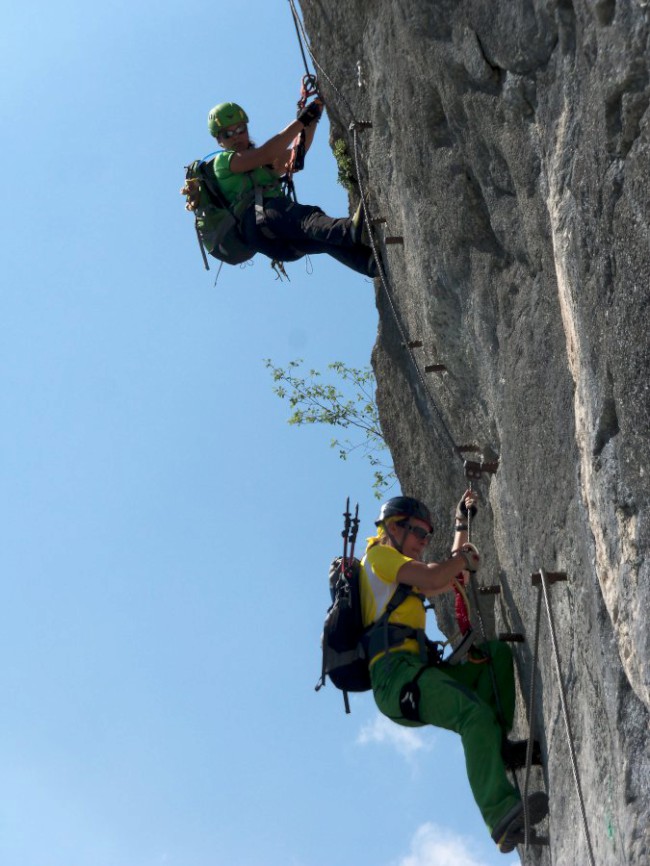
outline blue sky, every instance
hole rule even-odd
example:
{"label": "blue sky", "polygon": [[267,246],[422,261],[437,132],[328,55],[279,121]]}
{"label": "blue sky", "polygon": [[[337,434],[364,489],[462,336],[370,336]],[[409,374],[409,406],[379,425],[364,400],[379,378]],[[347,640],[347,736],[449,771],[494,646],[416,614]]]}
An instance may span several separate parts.
{"label": "blue sky", "polygon": [[[262,257],[249,267],[204,272],[189,215],[179,194],[185,164],[213,149],[206,127],[207,112],[216,102],[233,99],[248,108],[253,136],[260,143],[293,119],[303,68],[288,3],[207,4],[117,2],[104,7],[74,1],[16,4],[3,15],[1,92],[4,105],[1,316],[0,375],[0,443],[2,602],[0,609],[0,862],[5,866],[315,866],[370,862],[383,866],[486,866],[507,860],[494,850],[469,793],[458,739],[439,731],[409,732],[380,719],[369,694],[356,698],[349,717],[332,685],[315,695],[329,560],[338,553],[345,496],[360,502],[364,538],[377,511],[370,469],[360,461],[341,462],[328,446],[331,431],[288,427],[286,406],[274,396],[264,357],[281,365],[300,357],[317,369],[338,358],[358,367],[368,364],[377,324],[373,285],[325,256],[287,266],[291,282],[280,283]],[[317,203],[334,216],[348,213],[323,124],[297,187],[300,200]]]}

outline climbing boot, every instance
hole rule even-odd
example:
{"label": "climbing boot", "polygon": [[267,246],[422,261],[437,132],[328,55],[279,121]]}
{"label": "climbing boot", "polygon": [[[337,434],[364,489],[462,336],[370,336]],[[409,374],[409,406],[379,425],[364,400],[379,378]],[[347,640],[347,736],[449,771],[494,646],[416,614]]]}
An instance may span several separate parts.
{"label": "climbing boot", "polygon": [[[501,853],[511,853],[517,845],[524,841],[524,830],[525,824],[523,803],[519,802],[498,822],[492,832],[492,837],[498,846]],[[540,822],[548,813],[548,798],[545,792],[536,792],[528,796],[527,801],[528,820],[531,827]]]}
{"label": "climbing boot", "polygon": [[454,666],[465,661],[477,637],[474,630],[470,629],[462,638],[459,644],[454,650],[444,661],[449,665]]}
{"label": "climbing boot", "polygon": [[[513,770],[524,768],[526,765],[526,760],[528,741],[524,740],[512,741],[504,739],[501,749],[501,753],[504,763],[508,769]],[[531,764],[541,766],[543,762],[540,745],[538,741],[534,739],[533,743]]]}
{"label": "climbing boot", "polygon": [[363,207],[363,202],[360,201],[351,221],[351,236],[353,243],[363,245],[369,245],[370,241],[366,225],[364,208]]}

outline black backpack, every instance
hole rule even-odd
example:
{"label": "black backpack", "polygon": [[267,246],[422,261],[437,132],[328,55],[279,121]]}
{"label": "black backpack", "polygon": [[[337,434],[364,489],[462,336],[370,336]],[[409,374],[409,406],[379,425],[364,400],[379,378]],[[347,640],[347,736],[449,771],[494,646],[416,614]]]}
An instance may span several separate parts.
{"label": "black backpack", "polygon": [[361,563],[354,556],[354,544],[358,527],[358,505],[353,520],[350,516],[348,500],[345,513],[346,523],[343,533],[344,543],[344,555],[332,561],[329,571],[329,584],[332,603],[327,612],[322,633],[322,667],[321,676],[316,686],[316,692],[326,683],[326,676],[343,694],[346,714],[350,712],[348,693],[369,691],[371,687],[369,668],[370,655],[369,646],[372,637],[374,651],[378,639],[388,643],[393,636],[401,641],[410,636],[416,636],[415,630],[404,627],[390,627],[391,636],[386,626],[391,613],[414,591],[408,586],[400,583],[381,617],[368,628],[364,628],[362,615],[360,591]]}
{"label": "black backpack", "polygon": [[368,668],[367,651],[363,640],[365,633],[362,617],[360,593],[360,561],[354,557],[348,558],[338,557],[332,561],[329,571],[329,582],[332,604],[327,613],[324,624],[322,641],[323,657],[322,685],[326,674],[337,689],[347,692],[362,692],[370,689],[370,677]]}
{"label": "black backpack", "polygon": [[243,193],[234,204],[228,204],[211,173],[213,159],[197,160],[186,167],[185,185],[180,192],[187,198],[185,208],[195,214],[195,228],[205,267],[209,270],[206,252],[225,263],[233,265],[240,264],[252,258],[255,253],[245,244],[240,230],[241,218],[255,200],[255,189]]}

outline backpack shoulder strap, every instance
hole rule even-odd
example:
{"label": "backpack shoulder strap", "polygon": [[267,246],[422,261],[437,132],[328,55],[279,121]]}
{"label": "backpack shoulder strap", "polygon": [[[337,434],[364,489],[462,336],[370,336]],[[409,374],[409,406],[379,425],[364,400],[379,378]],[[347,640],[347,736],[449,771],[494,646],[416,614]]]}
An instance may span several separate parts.
{"label": "backpack shoulder strap", "polygon": [[398,583],[397,588],[387,605],[381,618],[390,616],[391,613],[395,610],[411,595],[422,596],[414,590],[412,586],[402,583]]}
{"label": "backpack shoulder strap", "polygon": [[406,599],[412,595],[422,599],[422,594],[417,592],[410,585],[398,583],[397,587],[381,616],[370,626],[365,635],[364,641],[366,645],[369,659],[383,650],[387,653],[391,645],[396,645],[409,638],[415,638],[421,647],[424,639],[424,632],[406,625],[397,625],[388,623],[390,616]]}
{"label": "backpack shoulder strap", "polygon": [[220,188],[213,169],[215,159],[219,152],[209,155],[199,162],[198,171],[208,193],[211,199],[215,205],[230,212],[239,224],[244,213],[255,199],[257,188],[253,182],[253,189],[242,192],[234,202],[228,202]]}
{"label": "backpack shoulder strap", "polygon": [[200,179],[203,183],[211,199],[218,207],[230,210],[230,207],[215,178],[213,170],[215,154],[211,154],[199,161],[196,167],[196,171]]}

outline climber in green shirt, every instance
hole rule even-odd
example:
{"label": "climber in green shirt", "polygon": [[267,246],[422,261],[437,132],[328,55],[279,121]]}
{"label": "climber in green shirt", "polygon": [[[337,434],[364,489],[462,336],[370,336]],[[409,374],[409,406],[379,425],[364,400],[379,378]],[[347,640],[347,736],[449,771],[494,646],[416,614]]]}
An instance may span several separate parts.
{"label": "climber in green shirt", "polygon": [[220,191],[231,205],[244,193],[255,188],[256,196],[241,218],[240,230],[245,243],[250,249],[280,261],[294,261],[308,254],[326,253],[356,271],[368,277],[375,277],[377,269],[371,248],[362,242],[362,212],[361,207],[353,218],[330,218],[317,206],[297,203],[283,193],[280,179],[289,169],[291,143],[301,131],[305,130],[305,151],[310,147],[322,112],[322,101],[315,99],[301,110],[296,120],[258,147],[249,138],[247,113],[236,103],[228,102],[217,105],[208,114],[208,128],[223,150],[217,154],[212,163],[212,169]]}

